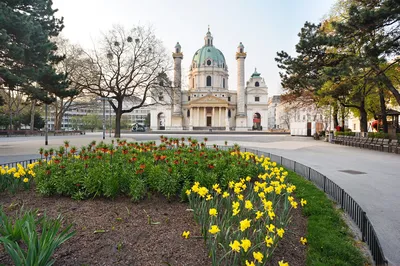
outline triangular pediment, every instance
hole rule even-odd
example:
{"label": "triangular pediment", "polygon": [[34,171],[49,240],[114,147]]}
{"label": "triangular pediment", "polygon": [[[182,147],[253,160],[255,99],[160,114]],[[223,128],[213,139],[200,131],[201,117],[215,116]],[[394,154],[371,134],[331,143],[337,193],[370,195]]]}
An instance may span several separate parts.
{"label": "triangular pediment", "polygon": [[268,92],[267,88],[254,87],[252,88],[247,88],[247,94],[267,94]]}
{"label": "triangular pediment", "polygon": [[207,95],[200,98],[190,101],[189,105],[190,104],[192,106],[199,106],[216,105],[223,106],[228,105],[228,102],[226,100],[216,97],[212,95]]}

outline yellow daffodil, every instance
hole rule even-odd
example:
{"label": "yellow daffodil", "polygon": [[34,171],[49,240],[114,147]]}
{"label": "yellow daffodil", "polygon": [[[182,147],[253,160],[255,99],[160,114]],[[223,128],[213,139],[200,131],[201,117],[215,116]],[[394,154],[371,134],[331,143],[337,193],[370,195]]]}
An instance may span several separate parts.
{"label": "yellow daffodil", "polygon": [[275,215],[276,214],[272,211],[268,211],[269,218],[272,220],[274,219]]}
{"label": "yellow daffodil", "polygon": [[219,188],[215,190],[217,194],[221,194],[222,192],[221,188]]}
{"label": "yellow daffodil", "polygon": [[246,200],[245,203],[245,208],[249,210],[252,210],[253,208],[253,206],[250,200]]}
{"label": "yellow daffodil", "polygon": [[225,191],[222,196],[224,198],[230,197],[229,196],[230,194],[229,193]]}
{"label": "yellow daffodil", "polygon": [[209,193],[206,197],[207,202],[208,201],[213,199],[212,195],[210,194]]}
{"label": "yellow daffodil", "polygon": [[240,211],[240,209],[233,209],[233,216],[236,216]]}
{"label": "yellow daffodil", "polygon": [[191,190],[186,190],[186,192],[185,192],[188,197],[191,193]]}
{"label": "yellow daffodil", "polygon": [[262,263],[263,257],[264,257],[262,253],[260,252],[253,252],[253,256],[256,261],[260,263]]}
{"label": "yellow daffodil", "polygon": [[260,219],[260,217],[261,219],[264,214],[264,212],[258,211],[256,213],[256,220]]}
{"label": "yellow daffodil", "polygon": [[240,248],[241,246],[239,241],[236,240],[232,243],[231,241],[229,246],[231,247],[232,251],[240,253],[238,252],[240,252]]}
{"label": "yellow daffodil", "polygon": [[28,178],[24,178],[23,181],[25,183],[29,182],[29,179]]}
{"label": "yellow daffodil", "polygon": [[14,172],[14,177],[16,178],[20,178],[21,177],[20,173],[16,172],[15,174]]}
{"label": "yellow daffodil", "polygon": [[247,266],[255,266],[254,262],[253,261],[249,262],[248,260],[245,261],[246,265]]}
{"label": "yellow daffodil", "polygon": [[200,186],[199,182],[195,182],[193,186],[192,187],[192,191],[196,193],[198,193],[199,189],[199,184]]}
{"label": "yellow daffodil", "polygon": [[185,231],[182,233],[182,237],[187,238],[185,239],[189,238],[190,232],[191,231]]}
{"label": "yellow daffodil", "polygon": [[213,234],[213,235],[218,233],[219,231],[220,233],[220,230],[218,226],[216,225],[212,225],[210,229],[209,230],[210,233]]}
{"label": "yellow daffodil", "polygon": [[239,202],[235,202],[235,200],[232,204],[232,209],[238,209],[240,207],[240,203]]}
{"label": "yellow daffodil", "polygon": [[251,223],[251,220],[245,219],[241,221],[240,222],[240,229],[242,232],[246,230],[246,229],[250,227]]}
{"label": "yellow daffodil", "polygon": [[303,245],[306,245],[307,241],[308,240],[304,237],[302,237],[301,236],[300,241]]}
{"label": "yellow daffodil", "polygon": [[258,193],[259,198],[264,199],[265,199],[265,193],[263,192],[259,192],[261,193]]}
{"label": "yellow daffodil", "polygon": [[[208,193],[208,189],[205,187],[201,187],[197,190],[199,191],[196,193],[200,194],[198,195],[204,198]],[[193,188],[192,189],[194,192]]]}
{"label": "yellow daffodil", "polygon": [[293,202],[294,201],[294,197],[293,196],[289,196],[288,199],[289,202]]}
{"label": "yellow daffodil", "polygon": [[283,228],[279,228],[278,230],[277,228],[277,233],[280,238],[284,238],[283,237],[285,230]]}
{"label": "yellow daffodil", "polygon": [[209,208],[209,215],[212,216],[217,216],[218,213],[216,209],[215,208],[211,208],[210,210]]}
{"label": "yellow daffodil", "polygon": [[242,195],[244,194],[238,194],[237,196],[238,200],[243,201],[244,196]]}
{"label": "yellow daffodil", "polygon": [[297,209],[297,207],[298,203],[294,201],[290,202],[291,206],[295,209]]}
{"label": "yellow daffodil", "polygon": [[213,190],[217,190],[219,188],[219,184],[215,184],[211,187],[213,187]]}
{"label": "yellow daffodil", "polygon": [[251,177],[249,176],[247,176],[246,179],[247,182],[250,182],[251,181]]}
{"label": "yellow daffodil", "polygon": [[248,250],[251,246],[251,241],[248,239],[242,239],[241,242],[241,247],[243,248],[244,252],[247,252]]}
{"label": "yellow daffodil", "polygon": [[273,238],[268,236],[268,234],[265,238],[265,242],[267,247],[271,247],[274,243]]}
{"label": "yellow daffodil", "polygon": [[272,224],[271,223],[268,227],[268,225],[265,227],[269,230],[268,231],[273,233],[275,229],[275,226]]}
{"label": "yellow daffodil", "polygon": [[285,262],[282,260],[278,262],[279,264],[279,266],[289,266],[289,263]]}
{"label": "yellow daffodil", "polygon": [[302,198],[301,201],[301,205],[302,207],[307,204],[307,201]]}

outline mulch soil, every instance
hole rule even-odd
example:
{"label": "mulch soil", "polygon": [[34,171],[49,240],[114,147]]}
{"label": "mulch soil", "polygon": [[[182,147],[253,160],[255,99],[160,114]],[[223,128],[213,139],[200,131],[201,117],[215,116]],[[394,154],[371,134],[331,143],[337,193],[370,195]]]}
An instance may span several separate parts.
{"label": "mulch soil", "polygon": [[[192,236],[200,236],[200,227],[194,222],[192,213],[187,210],[188,204],[177,201],[169,202],[161,197],[153,196],[134,204],[129,198],[121,197],[113,200],[107,199],[100,199],[76,201],[66,197],[42,197],[31,190],[18,192],[15,196],[8,193],[0,193],[0,204],[8,215],[14,215],[22,206],[26,209],[38,209],[40,214],[44,212],[49,216],[54,218],[61,214],[64,218],[64,225],[72,223],[76,234],[55,251],[56,265],[65,266],[74,265],[110,265],[155,266],[163,265],[180,266],[207,266],[211,264],[203,239],[194,237],[187,239],[181,237],[182,232],[189,230]],[[273,257],[268,265],[278,265],[278,261],[283,260],[291,265],[301,266],[305,265],[306,255],[306,247],[299,242],[300,237],[306,234],[307,219],[302,216],[300,208],[292,210],[292,222],[286,230],[284,237],[276,249]],[[0,265],[13,265],[9,256],[0,245]],[[94,233],[99,230],[104,230],[104,232]]]}

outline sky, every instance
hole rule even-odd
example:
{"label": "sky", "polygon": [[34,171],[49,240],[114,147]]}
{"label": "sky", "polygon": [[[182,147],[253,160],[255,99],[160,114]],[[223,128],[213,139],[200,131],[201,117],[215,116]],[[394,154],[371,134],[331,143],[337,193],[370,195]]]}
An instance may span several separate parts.
{"label": "sky", "polygon": [[247,55],[245,66],[245,82],[249,79],[255,68],[265,80],[268,87],[270,96],[282,93],[279,74],[279,69],[274,59],[278,51],[285,51],[295,56],[295,46],[299,40],[297,35],[306,21],[319,23],[329,12],[336,0],[185,0],[53,0],[53,7],[59,9],[55,16],[64,17],[64,29],[61,34],[73,43],[79,44],[86,49],[92,48],[94,43],[101,39],[102,34],[111,29],[113,25],[119,24],[128,29],[138,25],[153,27],[155,34],[172,54],[176,41],[181,44],[184,57],[182,64],[183,74],[182,78],[188,85],[187,78],[188,72],[194,53],[204,45],[204,38],[209,24],[214,39],[214,46],[224,54],[229,71],[229,90],[237,90],[237,66],[235,55],[239,43],[243,42]]}

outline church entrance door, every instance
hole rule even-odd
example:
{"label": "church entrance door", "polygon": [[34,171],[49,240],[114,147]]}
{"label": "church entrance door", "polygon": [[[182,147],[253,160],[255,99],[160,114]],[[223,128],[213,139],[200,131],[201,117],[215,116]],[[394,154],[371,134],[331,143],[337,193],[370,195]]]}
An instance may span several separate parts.
{"label": "church entrance door", "polygon": [[213,117],[209,116],[207,118],[207,125],[205,126],[210,127],[212,126],[212,118]]}

